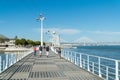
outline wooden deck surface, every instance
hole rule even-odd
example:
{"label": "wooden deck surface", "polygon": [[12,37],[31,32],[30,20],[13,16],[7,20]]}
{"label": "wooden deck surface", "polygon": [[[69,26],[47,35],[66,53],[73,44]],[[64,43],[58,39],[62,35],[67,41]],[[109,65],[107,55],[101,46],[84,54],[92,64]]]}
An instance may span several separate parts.
{"label": "wooden deck surface", "polygon": [[35,56],[32,54],[31,54],[27,56],[26,57],[15,64],[13,65],[9,68],[0,74],[0,80],[104,80],[100,78],[99,77],[88,72],[78,67],[64,59],[59,59],[58,55],[57,55],[52,52],[50,52],[50,54],[48,58],[45,55],[45,51],[44,54],[40,57],[38,53],[37,56]]}

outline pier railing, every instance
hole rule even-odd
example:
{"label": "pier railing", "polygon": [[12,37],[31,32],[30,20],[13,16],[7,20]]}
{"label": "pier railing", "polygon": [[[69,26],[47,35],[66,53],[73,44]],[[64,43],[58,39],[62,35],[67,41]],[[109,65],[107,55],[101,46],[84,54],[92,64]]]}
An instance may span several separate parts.
{"label": "pier railing", "polygon": [[0,56],[0,73],[7,69],[9,67],[17,62],[29,54],[33,52],[33,50],[29,50],[27,51],[23,51],[13,52],[15,53],[11,52],[14,54],[10,54],[10,52],[6,53],[4,53],[6,54],[1,56],[4,56],[4,60],[3,58],[2,60],[3,57]]}
{"label": "pier railing", "polygon": [[[66,50],[63,49],[61,55],[62,57],[73,63],[81,68],[82,68],[96,75],[97,75],[102,78],[106,80],[120,80],[120,61],[118,60],[107,58],[98,56],[85,54],[83,53],[77,52]],[[52,50],[56,53],[57,53],[56,50],[57,49],[52,48]]]}

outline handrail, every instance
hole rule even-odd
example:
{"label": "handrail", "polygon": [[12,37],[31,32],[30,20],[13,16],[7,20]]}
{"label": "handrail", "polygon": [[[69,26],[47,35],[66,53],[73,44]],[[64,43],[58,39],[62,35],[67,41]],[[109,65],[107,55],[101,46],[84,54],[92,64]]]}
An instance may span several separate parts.
{"label": "handrail", "polygon": [[9,67],[11,66],[23,58],[29,54],[33,52],[33,50],[27,50],[29,51],[24,51],[20,53],[17,53],[16,51],[16,55],[11,54],[11,58],[8,57],[9,54],[6,54],[5,58],[6,56],[6,60],[2,60],[2,57],[0,55],[0,73],[1,73]]}
{"label": "handrail", "polygon": [[[109,58],[103,57],[93,55],[83,54],[85,53],[76,52],[68,50],[62,49],[62,53],[61,56],[69,61],[82,68],[85,69],[90,72],[97,75],[102,78],[106,80],[119,80],[120,78],[120,60],[113,59]],[[55,52],[56,52],[56,49],[51,49]],[[93,60],[90,59],[92,58]],[[110,64],[105,64],[108,63]],[[78,60],[79,58],[79,62]],[[92,62],[92,66],[91,64]]]}
{"label": "handrail", "polygon": [[[112,59],[104,57],[97,56],[85,54],[84,53],[80,53],[72,51],[66,50],[63,49],[62,52],[62,57],[72,62],[76,65],[84,69],[85,69],[90,72],[96,74],[100,77],[106,80],[119,80],[120,78],[120,73],[119,75],[120,68],[119,63],[120,65],[120,61],[115,59]],[[95,58],[97,60],[91,60]],[[111,63],[107,65],[108,64],[103,64],[106,63]],[[79,62],[78,60],[79,57]],[[91,69],[92,67],[92,71]]]}

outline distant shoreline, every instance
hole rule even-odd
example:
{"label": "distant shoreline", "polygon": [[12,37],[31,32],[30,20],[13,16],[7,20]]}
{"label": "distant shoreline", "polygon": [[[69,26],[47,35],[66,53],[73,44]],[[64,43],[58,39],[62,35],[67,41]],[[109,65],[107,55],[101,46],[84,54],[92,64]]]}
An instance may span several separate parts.
{"label": "distant shoreline", "polygon": [[21,52],[23,51],[27,51],[31,49],[31,48],[17,47],[19,48],[13,47],[0,47],[0,52],[16,52],[21,51]]}

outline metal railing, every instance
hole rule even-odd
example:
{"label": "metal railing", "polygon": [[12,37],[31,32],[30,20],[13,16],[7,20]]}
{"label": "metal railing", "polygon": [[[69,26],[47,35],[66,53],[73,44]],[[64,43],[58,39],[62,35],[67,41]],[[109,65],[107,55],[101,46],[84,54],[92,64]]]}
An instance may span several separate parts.
{"label": "metal railing", "polygon": [[[97,75],[105,80],[120,80],[120,65],[119,67],[120,63],[120,60],[112,59],[104,57],[97,56],[93,55],[90,55],[83,53],[72,51],[62,49],[62,51],[61,56],[69,61],[82,68],[96,75]],[[55,52],[56,53],[57,53],[55,48],[51,48],[51,50]]]}
{"label": "metal railing", "polygon": [[29,54],[33,52],[33,50],[30,50],[26,51],[19,51],[12,54],[8,53],[5,54],[4,59],[0,56],[0,73],[7,69],[9,67],[17,62]]}
{"label": "metal railing", "polygon": [[119,80],[120,78],[120,68],[119,64],[120,66],[120,61],[118,60],[107,58],[98,56],[90,55],[82,53],[72,51],[66,50],[63,49],[62,52],[62,54],[61,54],[63,58],[64,58],[78,66],[92,73],[97,75],[102,78],[106,80]]}

